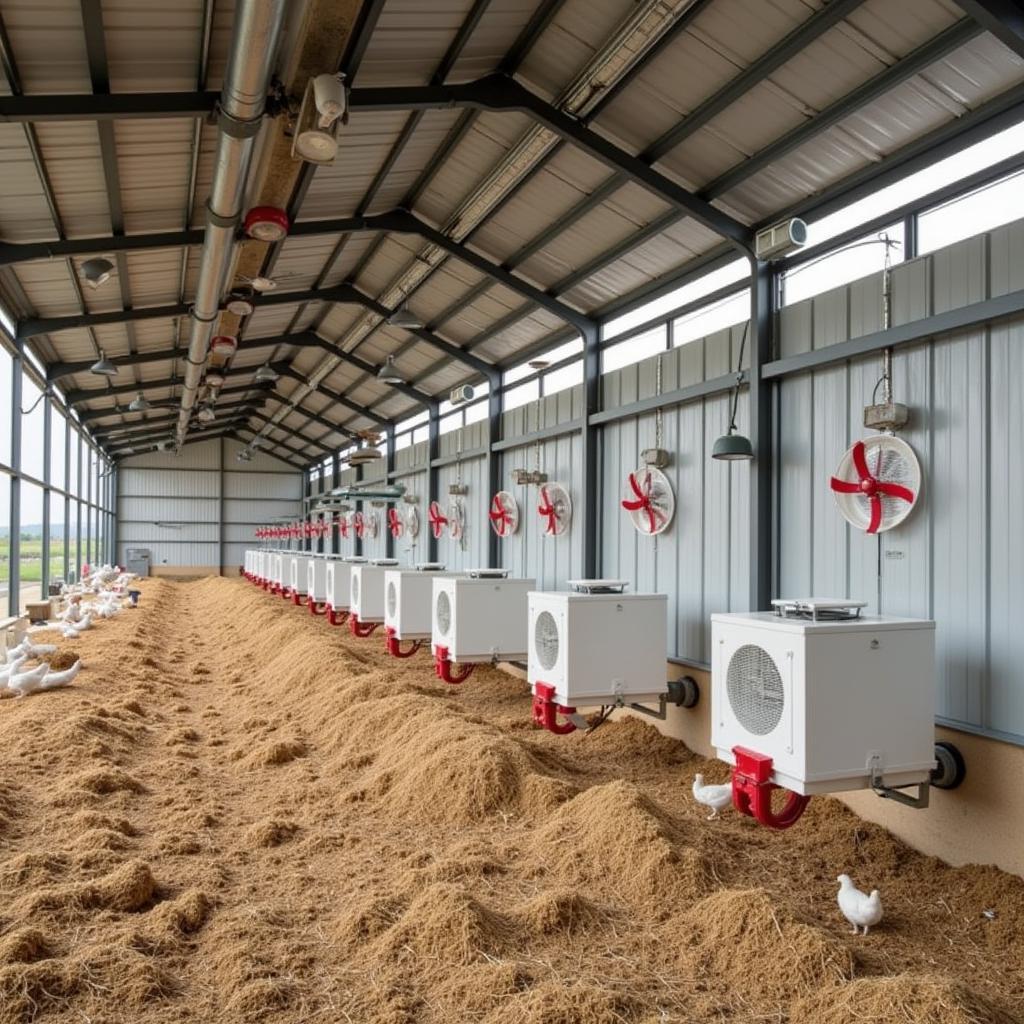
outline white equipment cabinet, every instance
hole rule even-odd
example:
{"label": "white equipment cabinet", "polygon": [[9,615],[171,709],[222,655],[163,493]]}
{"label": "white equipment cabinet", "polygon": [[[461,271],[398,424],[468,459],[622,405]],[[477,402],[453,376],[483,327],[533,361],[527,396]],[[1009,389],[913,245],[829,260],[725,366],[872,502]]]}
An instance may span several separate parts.
{"label": "white equipment cabinet", "polygon": [[432,622],[431,633],[437,673],[444,681],[459,682],[460,678],[449,678],[451,664],[493,663],[499,661],[525,661],[528,649],[527,636],[528,593],[537,587],[534,578],[507,578],[506,570],[472,569],[463,577],[448,577],[433,580]]}
{"label": "white equipment cabinet", "polygon": [[[353,635],[369,635],[375,627],[384,622],[385,602],[385,572],[398,564],[396,559],[373,559],[366,563],[355,565],[351,569],[350,584],[349,618]],[[371,628],[364,630],[359,629],[364,624]]]}
{"label": "white equipment cabinet", "polygon": [[934,719],[935,710],[934,621],[861,615],[862,602],[802,600],[775,602],[778,611],[712,615],[712,743],[721,759],[736,764],[735,747],[770,758],[771,782],[801,796],[861,789],[883,781],[887,788],[926,783],[935,764]]}
{"label": "white equipment cabinet", "polygon": [[268,589],[274,594],[280,593],[285,583],[285,566],[284,561],[286,552],[278,550],[270,550],[267,571]]}
{"label": "white equipment cabinet", "polygon": [[426,563],[411,569],[390,569],[385,572],[385,601],[384,624],[398,640],[430,639],[432,631],[432,600],[434,579],[465,575],[460,572],[448,572],[441,563]]}
{"label": "white equipment cabinet", "polygon": [[570,591],[529,593],[529,631],[528,680],[536,696],[538,683],[552,689],[551,699],[561,706],[596,705],[615,705],[659,699],[666,692],[667,632],[667,596],[662,594],[625,594],[626,582],[617,580],[569,580]]}
{"label": "white equipment cabinet", "polygon": [[286,556],[288,570],[287,591],[296,605],[300,604],[302,598],[307,594],[308,566],[314,556],[309,553],[297,553],[293,552]]}
{"label": "white equipment cabinet", "polygon": [[307,599],[314,604],[324,604],[327,600],[327,568],[329,555],[323,554],[316,554],[311,556],[307,564],[307,578],[306,589]]}
{"label": "white equipment cabinet", "polygon": [[351,571],[353,567],[365,563],[366,559],[359,556],[333,556],[326,556],[325,582],[328,619],[332,625],[339,625],[344,622],[349,610],[351,587]]}

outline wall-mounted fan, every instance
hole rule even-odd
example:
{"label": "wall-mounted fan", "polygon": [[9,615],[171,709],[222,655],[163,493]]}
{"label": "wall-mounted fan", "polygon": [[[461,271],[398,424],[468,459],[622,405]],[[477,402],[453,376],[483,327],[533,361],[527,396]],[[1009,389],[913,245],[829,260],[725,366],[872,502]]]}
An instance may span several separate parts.
{"label": "wall-mounted fan", "polygon": [[880,434],[857,442],[844,454],[830,483],[840,513],[854,527],[870,534],[884,532],[902,523],[912,511],[919,497],[922,483],[920,464],[912,448],[903,440],[888,434]]}
{"label": "wall-mounted fan", "polygon": [[376,510],[371,510],[363,514],[363,520],[364,536],[368,539],[374,539],[378,536],[380,529],[380,513]]}
{"label": "wall-mounted fan", "polygon": [[451,538],[457,540],[461,540],[464,535],[465,529],[465,507],[462,499],[457,497],[450,500],[447,510],[448,530]]}
{"label": "wall-mounted fan", "polygon": [[352,514],[352,528],[356,537],[362,539],[365,532],[365,519],[363,514],[361,511],[357,511]]}
{"label": "wall-mounted fan", "polygon": [[668,529],[674,516],[675,506],[674,492],[670,482],[662,470],[652,465],[644,465],[628,475],[622,506],[628,513],[637,532],[654,537]]}
{"label": "wall-mounted fan", "polygon": [[397,539],[401,537],[405,527],[405,524],[397,507],[393,506],[388,509],[387,517],[388,519],[388,528],[390,533],[393,538]]}
{"label": "wall-mounted fan", "polygon": [[540,502],[538,506],[538,513],[542,521],[544,534],[551,536],[560,536],[568,531],[571,523],[572,515],[572,505],[570,496],[566,487],[561,482],[550,482],[539,486]]}
{"label": "wall-mounted fan", "polygon": [[410,539],[415,540],[420,532],[420,514],[416,505],[408,505],[404,514],[404,524],[406,533]]}
{"label": "wall-mounted fan", "polygon": [[502,538],[510,536],[517,532],[519,524],[519,507],[515,497],[508,491],[499,491],[493,496],[490,510],[488,514],[491,526],[495,533]]}
{"label": "wall-mounted fan", "polygon": [[431,501],[428,512],[429,522],[433,537],[436,539],[440,539],[445,529],[449,524],[448,518],[437,501]]}
{"label": "wall-mounted fan", "polygon": [[339,533],[342,538],[346,539],[349,537],[350,525],[349,513],[344,513],[341,515],[336,517],[334,521]]}

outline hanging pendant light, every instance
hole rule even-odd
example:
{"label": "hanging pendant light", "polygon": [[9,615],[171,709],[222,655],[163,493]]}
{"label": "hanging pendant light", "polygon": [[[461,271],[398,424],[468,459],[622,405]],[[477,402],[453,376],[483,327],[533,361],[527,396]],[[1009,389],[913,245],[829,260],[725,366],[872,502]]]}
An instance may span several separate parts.
{"label": "hanging pendant light", "polygon": [[100,357],[90,368],[90,372],[95,375],[110,377],[116,376],[119,372],[117,366],[105,356],[104,350],[100,349]]}
{"label": "hanging pendant light", "polygon": [[741,340],[735,384],[732,390],[729,428],[726,434],[719,437],[714,443],[711,455],[713,459],[724,461],[740,461],[753,459],[754,453],[750,440],[745,436],[737,432],[736,419],[740,386],[743,381],[742,363],[749,326],[749,319],[744,326],[744,332]]}
{"label": "hanging pendant light", "polygon": [[402,305],[393,311],[389,316],[387,320],[389,325],[408,330],[415,330],[423,327],[422,321],[414,314],[409,310],[407,304],[403,301]]}
{"label": "hanging pendant light", "polygon": [[81,270],[84,281],[89,288],[95,290],[105,283],[110,277],[113,270],[113,263],[102,257],[95,257],[82,263]]}
{"label": "hanging pendant light", "polygon": [[390,385],[399,385],[407,383],[405,378],[395,365],[395,359],[394,355],[388,355],[385,362],[380,368],[377,374],[377,379],[382,383]]}
{"label": "hanging pendant light", "polygon": [[254,377],[254,382],[259,384],[266,383],[275,383],[279,378],[279,374],[268,364],[264,364],[256,370]]}
{"label": "hanging pendant light", "polygon": [[132,400],[128,408],[130,412],[138,412],[150,410],[151,405],[146,398],[141,389],[134,400]]}

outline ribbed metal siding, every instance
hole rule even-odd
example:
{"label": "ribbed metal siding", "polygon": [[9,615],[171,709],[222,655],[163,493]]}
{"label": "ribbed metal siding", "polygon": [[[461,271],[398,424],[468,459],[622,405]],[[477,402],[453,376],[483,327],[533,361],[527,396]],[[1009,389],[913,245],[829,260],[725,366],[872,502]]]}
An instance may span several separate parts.
{"label": "ribbed metal siding", "polygon": [[[786,380],[779,389],[779,594],[861,597],[882,613],[932,617],[937,621],[937,713],[941,719],[979,731],[1024,740],[1024,693],[1018,670],[1024,651],[1018,611],[1024,604],[1024,547],[1019,526],[1024,499],[1019,454],[1024,446],[1024,420],[1019,399],[1024,385],[1024,320],[1002,321],[986,330],[963,331],[895,352],[894,361],[895,398],[911,406],[912,422],[901,434],[913,447],[922,464],[924,483],[919,505],[905,524],[874,539],[853,530],[838,515],[827,482],[845,448],[866,433],[860,419],[879,374],[879,359],[871,358]],[[898,267],[893,274],[893,321],[898,324],[1024,287],[1024,225],[1016,223]],[[877,278],[869,278],[786,309],[781,334],[786,354],[835,342],[876,328],[880,317],[868,295],[880,296]]]}

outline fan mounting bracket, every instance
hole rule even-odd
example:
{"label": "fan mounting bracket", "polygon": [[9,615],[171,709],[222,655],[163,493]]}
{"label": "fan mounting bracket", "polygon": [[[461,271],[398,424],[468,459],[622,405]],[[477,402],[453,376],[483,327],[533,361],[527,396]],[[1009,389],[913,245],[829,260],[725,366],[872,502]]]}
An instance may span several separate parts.
{"label": "fan mounting bracket", "polygon": [[864,407],[863,421],[865,428],[881,431],[894,431],[906,426],[909,420],[909,408],[901,403],[887,402]]}

